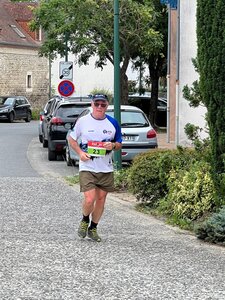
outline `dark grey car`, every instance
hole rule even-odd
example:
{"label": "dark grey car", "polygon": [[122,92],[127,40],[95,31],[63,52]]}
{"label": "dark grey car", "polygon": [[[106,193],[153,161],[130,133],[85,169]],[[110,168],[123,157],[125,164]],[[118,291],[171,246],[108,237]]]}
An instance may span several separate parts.
{"label": "dark grey car", "polygon": [[38,128],[39,136],[39,140],[42,144],[43,142],[43,147],[46,148],[48,147],[48,131],[51,119],[53,115],[55,110],[60,102],[70,101],[79,102],[90,102],[90,97],[88,96],[80,96],[66,97],[62,97],[58,95],[56,95],[49,99],[44,108],[40,113],[40,118]]}
{"label": "dark grey car", "polygon": [[30,122],[31,120],[32,115],[31,106],[27,98],[23,96],[0,96],[0,119],[5,119],[9,121],[9,122],[13,122],[14,120],[18,120],[22,119],[26,121],[26,122]]}
{"label": "dark grey car", "polygon": [[61,154],[65,153],[66,140],[66,136],[68,131],[73,125],[80,114],[83,110],[91,105],[91,100],[88,101],[90,102],[72,101],[71,99],[68,101],[60,101],[54,111],[50,120],[48,124],[47,130],[48,152],[48,159],[51,161],[57,159],[57,154]]}

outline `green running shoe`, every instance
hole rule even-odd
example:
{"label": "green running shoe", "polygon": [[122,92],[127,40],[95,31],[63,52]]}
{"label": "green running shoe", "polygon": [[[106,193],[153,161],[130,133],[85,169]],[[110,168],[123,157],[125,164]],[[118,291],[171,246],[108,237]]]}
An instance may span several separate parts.
{"label": "green running shoe", "polygon": [[87,232],[88,237],[94,241],[99,242],[101,242],[101,238],[99,236],[97,232],[97,229],[95,228],[91,229],[88,229],[88,234]]}
{"label": "green running shoe", "polygon": [[87,234],[87,231],[89,223],[82,221],[81,222],[78,229],[78,236],[82,238],[85,238]]}

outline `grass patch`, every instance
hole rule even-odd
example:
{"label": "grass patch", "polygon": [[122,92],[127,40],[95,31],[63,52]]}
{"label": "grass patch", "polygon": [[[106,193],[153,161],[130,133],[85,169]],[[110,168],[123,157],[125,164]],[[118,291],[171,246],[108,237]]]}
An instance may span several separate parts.
{"label": "grass patch", "polygon": [[79,183],[79,175],[75,175],[73,176],[68,176],[64,177],[65,181],[71,186],[75,185],[75,184]]}
{"label": "grass patch", "polygon": [[35,108],[37,109],[33,109],[32,112],[32,120],[39,120],[40,116],[40,111],[42,110]]}

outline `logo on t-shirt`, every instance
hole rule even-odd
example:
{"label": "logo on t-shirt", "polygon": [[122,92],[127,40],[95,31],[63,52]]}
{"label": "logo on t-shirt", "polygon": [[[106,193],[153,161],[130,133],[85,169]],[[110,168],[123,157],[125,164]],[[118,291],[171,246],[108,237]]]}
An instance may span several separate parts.
{"label": "logo on t-shirt", "polygon": [[108,130],[108,132],[105,128],[103,131],[104,134],[108,134],[111,135],[112,133],[112,131]]}

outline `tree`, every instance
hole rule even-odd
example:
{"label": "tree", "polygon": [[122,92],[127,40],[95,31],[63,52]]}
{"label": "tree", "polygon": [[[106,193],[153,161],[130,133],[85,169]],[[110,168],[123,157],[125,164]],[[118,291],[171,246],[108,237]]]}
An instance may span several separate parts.
{"label": "tree", "polygon": [[212,163],[214,171],[214,175],[218,178],[216,175],[225,173],[225,104],[224,100],[225,90],[225,38],[225,17],[224,0],[197,0],[197,35],[198,51],[197,55],[200,78],[199,84],[201,94],[205,105],[207,109],[207,117],[209,128],[209,133],[211,141],[212,155]]}
{"label": "tree", "polygon": [[[41,50],[41,54],[47,56],[51,55],[52,59],[58,52],[61,56],[65,56],[66,52],[70,51],[78,57],[79,64],[87,64],[90,57],[97,55],[96,66],[103,68],[107,61],[114,63],[113,34],[113,0],[42,0],[38,9],[34,10],[35,20],[30,24],[33,30],[41,26],[46,33],[46,38]],[[121,103],[127,103],[128,99],[128,79],[126,73],[130,60],[136,56],[142,56],[141,52],[158,53],[163,46],[162,35],[154,29],[154,25],[157,19],[158,14],[154,11],[153,0],[145,0],[141,1],[129,0],[120,0],[120,31],[121,63],[120,69],[121,87]],[[68,41],[66,44],[65,39]]]}
{"label": "tree", "polygon": [[156,0],[154,2],[154,7],[155,7],[154,11],[158,13],[157,19],[154,25],[154,29],[161,33],[163,40],[163,46],[160,51],[152,52],[146,52],[144,56],[144,60],[148,67],[149,71],[149,77],[151,84],[151,98],[149,110],[149,116],[152,124],[155,124],[155,121],[157,109],[157,104],[159,89],[158,91],[159,83],[159,77],[166,76],[167,66],[167,48],[168,26],[168,19],[167,10],[165,5],[160,4],[160,1]]}
{"label": "tree", "polygon": [[214,166],[216,171],[221,172],[225,172],[223,158],[225,150],[225,107],[224,103],[225,85],[225,71],[223,67],[225,60],[225,43],[224,39],[225,29],[225,18],[224,3],[220,0],[216,1],[210,0],[198,0],[197,15],[197,25],[198,47],[198,60],[200,76],[200,89],[206,106],[208,111],[208,118],[213,155],[215,164]]}
{"label": "tree", "polygon": [[[148,48],[148,44],[143,43],[143,51],[139,52],[135,55],[136,59],[134,59],[134,69],[140,69],[140,78],[143,66],[148,66],[149,75],[146,80],[147,84],[151,84],[151,101],[149,101],[148,114],[152,124],[156,125],[155,124],[157,108],[157,104],[159,89],[159,81],[160,77],[165,77],[167,70],[167,51],[168,29],[168,18],[167,9],[166,5],[161,4],[159,0],[153,0],[154,10],[157,14],[157,17],[154,23],[153,28],[156,32],[159,32],[162,38],[163,46],[162,48],[151,51],[150,52]],[[140,81],[139,86],[139,93],[143,94],[145,91]],[[139,58],[138,55],[142,55]]]}

